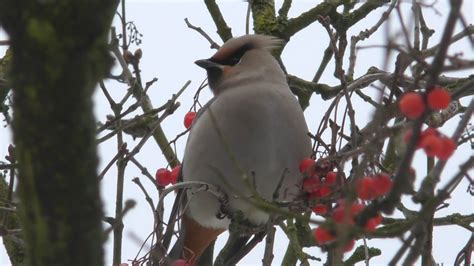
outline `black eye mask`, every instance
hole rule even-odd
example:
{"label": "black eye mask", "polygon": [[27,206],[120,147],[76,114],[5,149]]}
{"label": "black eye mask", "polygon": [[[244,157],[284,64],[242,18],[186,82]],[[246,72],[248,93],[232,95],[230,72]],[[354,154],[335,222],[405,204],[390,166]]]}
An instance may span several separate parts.
{"label": "black eye mask", "polygon": [[248,51],[254,49],[254,46],[251,44],[246,44],[241,47],[234,52],[228,57],[224,59],[217,59],[211,58],[210,61],[223,65],[229,66],[233,66],[240,62],[241,59],[244,54]]}

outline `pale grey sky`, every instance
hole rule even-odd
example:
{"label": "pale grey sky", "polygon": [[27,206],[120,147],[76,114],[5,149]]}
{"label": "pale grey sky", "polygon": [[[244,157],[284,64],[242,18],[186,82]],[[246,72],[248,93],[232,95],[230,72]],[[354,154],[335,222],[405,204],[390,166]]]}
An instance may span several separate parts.
{"label": "pale grey sky", "polygon": [[[193,63],[196,59],[207,58],[214,53],[205,39],[194,31],[187,28],[183,18],[188,18],[191,23],[202,28],[217,42],[222,43],[215,32],[215,27],[203,3],[199,1],[162,1],[140,0],[127,3],[127,19],[134,22],[143,35],[141,48],[143,52],[143,57],[141,62],[142,76],[145,82],[157,76],[158,80],[148,92],[155,108],[168,100],[188,80],[193,81],[179,100],[182,105],[174,115],[162,124],[169,140],[184,130],[182,119],[192,104],[192,98],[198,87],[205,77],[205,72]],[[142,193],[131,180],[138,175],[157,203],[157,195],[153,187],[134,165],[127,167],[124,195],[124,199],[134,199],[139,204],[125,216],[123,262],[134,258],[142,241],[151,232],[153,225],[152,215]],[[283,60],[289,73],[310,80],[316,71],[328,41],[327,34],[317,22],[293,37],[283,53]],[[454,226],[435,228],[434,255],[437,262],[452,265],[455,256],[471,235],[465,230]],[[236,0],[218,2],[234,36],[243,35],[245,31],[245,17],[247,6],[245,2]],[[450,206],[438,212],[437,217],[457,212],[468,213],[474,212],[474,201],[465,191],[468,182],[463,181],[454,197],[448,201]],[[157,168],[166,167],[166,162],[156,144],[151,139],[136,158],[154,174]],[[363,49],[358,55],[358,63],[356,77],[364,73],[371,66],[382,68],[384,57],[381,49]],[[113,216],[115,200],[115,183],[116,169],[112,168],[102,182],[102,195],[105,206],[104,211],[106,215]],[[383,255],[371,260],[371,265],[386,265],[401,244],[400,240],[368,240],[368,244],[382,249]],[[318,95],[312,97],[312,105],[305,112],[310,131],[314,132],[329,103],[322,101]],[[440,38],[448,10],[447,1],[440,1],[439,15],[429,10],[425,11],[425,20],[437,31],[433,38],[434,42]],[[458,149],[446,168],[442,177],[448,178],[456,173],[457,165],[472,153],[467,144]],[[113,139],[100,145],[101,170],[116,153],[116,144]],[[104,121],[106,115],[111,113],[109,106],[99,89],[95,98],[95,110],[98,120]],[[363,124],[371,119],[371,112],[363,101],[355,98],[356,120]],[[286,249],[287,241],[282,233],[278,231],[274,251],[275,257],[273,264],[279,265]],[[381,8],[350,30],[349,35],[356,34],[361,30],[373,25],[385,8]],[[263,245],[259,245],[250,255],[243,259],[239,265],[260,265],[263,254]],[[296,16],[314,6],[316,1],[294,1],[289,16]],[[461,41],[451,47],[450,53],[463,52],[466,57],[472,59],[473,50],[466,41]],[[10,141],[10,131],[0,127],[0,154],[4,154]],[[125,93],[126,87],[109,81],[107,85],[116,100]],[[364,45],[385,45],[384,31],[382,30],[369,40],[358,44]],[[426,174],[423,154],[418,152],[415,159],[418,176]],[[469,23],[473,24],[473,17],[467,14],[474,14],[473,1],[465,1],[463,11]],[[337,81],[332,75],[334,67],[328,67],[320,82],[335,85]],[[455,127],[457,119],[453,119],[440,130],[449,135]],[[111,237],[106,245],[106,265],[111,265]],[[326,260],[319,248],[312,248],[305,250],[312,255]],[[178,156],[182,158],[186,137],[182,137],[178,143]],[[10,264],[0,244],[0,266]],[[391,36],[397,36],[398,20],[393,19]],[[419,205],[414,205],[409,197],[405,197],[404,201],[410,208],[419,209]],[[211,97],[207,89],[200,98],[202,104]],[[129,150],[139,142],[127,137]],[[226,238],[223,234],[218,241],[217,246],[223,246]],[[171,196],[166,202],[168,210],[172,203]],[[404,7],[406,12],[411,5],[408,0]],[[408,24],[412,20],[408,14],[405,20]],[[0,55],[3,55],[5,48],[0,46]],[[396,38],[397,42],[402,42],[402,38]],[[132,51],[137,47],[131,46]],[[401,217],[398,213],[394,217]]]}

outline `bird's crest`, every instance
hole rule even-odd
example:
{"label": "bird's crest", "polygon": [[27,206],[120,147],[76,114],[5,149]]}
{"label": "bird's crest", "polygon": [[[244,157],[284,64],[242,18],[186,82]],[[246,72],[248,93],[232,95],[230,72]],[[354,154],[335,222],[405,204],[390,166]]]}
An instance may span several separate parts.
{"label": "bird's crest", "polygon": [[220,61],[233,57],[236,55],[241,55],[250,50],[254,49],[258,49],[270,51],[282,45],[283,40],[272,36],[262,35],[245,35],[240,37],[229,39],[212,57],[213,60]]}

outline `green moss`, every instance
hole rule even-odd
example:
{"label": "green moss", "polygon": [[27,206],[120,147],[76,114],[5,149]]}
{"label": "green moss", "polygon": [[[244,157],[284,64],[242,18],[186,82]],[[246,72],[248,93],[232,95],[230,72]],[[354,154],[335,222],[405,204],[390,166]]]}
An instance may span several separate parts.
{"label": "green moss", "polygon": [[0,2],[0,22],[9,35],[13,57],[8,75],[14,91],[14,113],[13,130],[18,162],[19,195],[21,200],[21,222],[30,265],[103,265],[102,235],[101,220],[102,215],[97,172],[96,136],[91,97],[96,83],[108,70],[111,60],[107,47],[107,36],[112,18],[118,1],[99,0],[84,2],[71,1],[53,2],[31,2],[7,0]]}
{"label": "green moss", "polygon": [[[366,259],[366,247],[364,246],[358,246],[351,256],[345,261],[343,265],[346,266],[353,265]],[[367,249],[369,257],[370,258],[381,255],[382,251],[378,248],[368,247]]]}
{"label": "green moss", "polygon": [[450,91],[452,91],[456,89],[461,87],[469,82],[473,81],[474,79],[474,75],[469,75],[469,76],[465,78],[461,78],[457,80],[457,81],[447,85],[448,86],[444,86]]}
{"label": "green moss", "polygon": [[33,17],[28,20],[27,29],[26,27],[27,33],[31,39],[37,43],[37,44],[47,46],[51,44],[51,40],[55,40],[59,38],[58,37],[55,30],[50,21],[43,19]]}
{"label": "green moss", "polygon": [[[0,111],[5,117],[7,122],[10,120],[8,112],[9,108],[8,104],[6,102],[7,96],[9,93],[11,89],[8,83],[0,81]],[[0,79],[8,81],[7,77],[6,73],[7,73],[11,63],[12,55],[11,51],[12,50],[8,49],[5,54],[3,58],[0,59]]]}
{"label": "green moss", "polygon": [[[6,235],[2,237],[5,248],[12,264],[16,266],[25,265],[25,251],[24,246],[22,243],[22,236],[19,234],[15,235]],[[0,227],[3,227],[8,230],[20,229],[20,225],[18,216],[17,212],[5,211],[0,210]],[[7,202],[8,186],[5,180],[5,175],[4,177],[0,171],[0,202],[2,203]]]}
{"label": "green moss", "polygon": [[252,9],[254,24],[254,31],[259,34],[265,34],[270,35],[279,36],[280,31],[283,29],[280,24],[277,20],[275,14],[275,9],[273,1],[254,1],[252,5]]}

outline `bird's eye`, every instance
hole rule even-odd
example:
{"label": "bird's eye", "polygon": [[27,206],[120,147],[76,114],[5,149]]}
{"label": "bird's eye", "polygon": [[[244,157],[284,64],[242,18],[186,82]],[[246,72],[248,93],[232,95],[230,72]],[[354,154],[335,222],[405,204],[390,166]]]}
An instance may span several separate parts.
{"label": "bird's eye", "polygon": [[233,66],[239,63],[241,59],[240,57],[234,57],[230,60],[229,61],[229,65]]}

